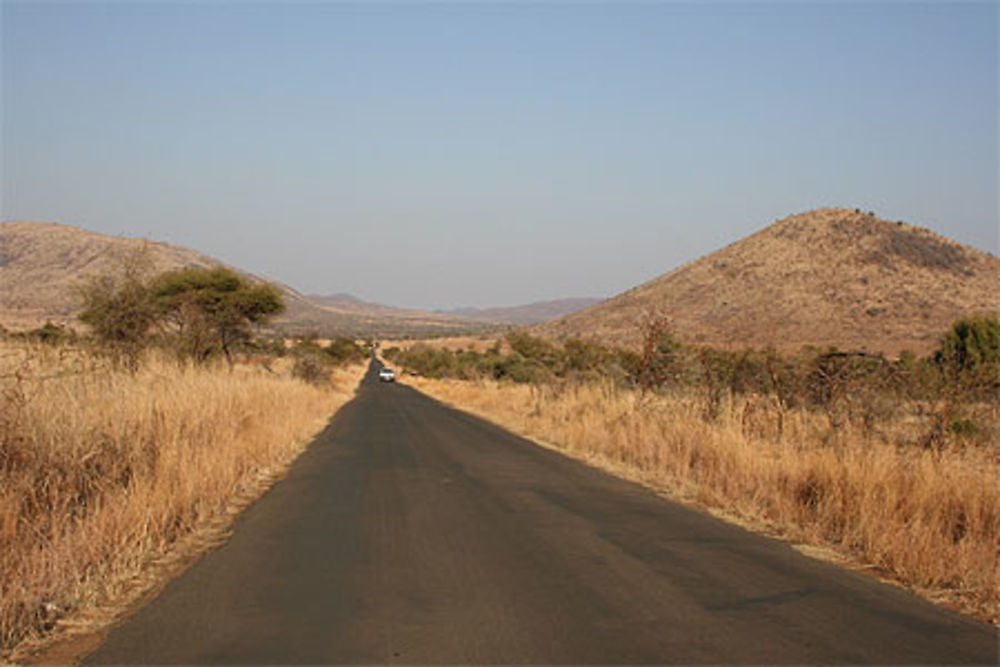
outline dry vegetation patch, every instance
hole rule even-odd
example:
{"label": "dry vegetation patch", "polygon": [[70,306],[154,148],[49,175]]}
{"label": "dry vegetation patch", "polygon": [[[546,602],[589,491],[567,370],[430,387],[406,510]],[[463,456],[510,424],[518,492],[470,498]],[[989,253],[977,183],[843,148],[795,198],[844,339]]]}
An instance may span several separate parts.
{"label": "dry vegetation patch", "polygon": [[[877,435],[847,424],[834,430],[825,417],[802,409],[779,414],[776,408],[754,398],[727,398],[715,420],[705,421],[702,397],[687,389],[661,395],[625,389],[608,382],[543,386],[503,383],[487,380],[475,382],[407,377],[406,381],[442,401],[483,416],[521,434],[623,475],[643,482],[672,497],[693,502],[790,539],[832,549],[933,599],[950,602],[980,617],[1000,622],[1000,455],[995,447],[951,446],[934,450],[912,446],[916,433],[928,428],[916,405],[888,431]],[[979,405],[980,419],[998,422],[998,405]]]}
{"label": "dry vegetation patch", "polygon": [[231,373],[222,365],[193,367],[154,353],[134,374],[123,372],[84,349],[7,343],[0,346],[0,643],[7,658],[27,651],[52,630],[72,628],[96,608],[109,607],[136,597],[152,584],[142,575],[182,546],[203,549],[208,542],[193,538],[209,526],[217,531],[274,480],[353,393],[364,372],[363,364],[335,370],[327,387],[306,383],[291,377],[290,361],[238,364]]}

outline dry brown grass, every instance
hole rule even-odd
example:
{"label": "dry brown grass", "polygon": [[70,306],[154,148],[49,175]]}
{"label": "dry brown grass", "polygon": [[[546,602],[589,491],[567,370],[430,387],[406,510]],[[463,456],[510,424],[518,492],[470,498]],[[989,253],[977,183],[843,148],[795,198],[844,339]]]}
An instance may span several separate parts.
{"label": "dry brown grass", "polygon": [[290,378],[287,368],[243,365],[230,374],[223,369],[185,368],[166,358],[151,358],[136,375],[119,372],[87,351],[8,344],[0,346],[0,644],[8,657],[19,643],[22,650],[56,627],[72,625],[87,610],[136,597],[151,585],[145,572],[202,529],[223,527],[239,508],[261,493],[310,441],[337,408],[351,398],[364,369],[363,365],[335,371],[330,388],[318,388]]}
{"label": "dry brown grass", "polygon": [[[518,433],[647,484],[668,495],[722,511],[723,515],[799,542],[830,548],[938,601],[948,602],[982,618],[1000,622],[1000,462],[997,450],[971,447],[935,452],[894,443],[913,441],[912,431],[923,425],[902,421],[894,427],[899,431],[876,438],[846,428],[832,434],[827,420],[803,411],[786,414],[780,439],[767,404],[748,409],[744,400],[728,403],[718,423],[705,423],[698,398],[691,395],[653,396],[600,384],[540,388],[524,385],[407,378],[409,382],[438,399],[486,417]],[[997,406],[992,406],[992,419],[997,420]]]}

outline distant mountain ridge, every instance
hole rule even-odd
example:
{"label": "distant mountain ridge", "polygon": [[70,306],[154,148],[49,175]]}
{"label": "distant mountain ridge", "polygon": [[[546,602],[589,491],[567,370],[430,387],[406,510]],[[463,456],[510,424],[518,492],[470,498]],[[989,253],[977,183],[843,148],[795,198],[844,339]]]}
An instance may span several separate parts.
{"label": "distant mountain ridge", "polygon": [[[118,271],[124,258],[141,251],[152,273],[189,267],[227,266],[220,260],[184,247],[148,240],[112,237],[57,222],[0,222],[0,325],[15,330],[37,327],[47,321],[73,325],[80,306],[76,293],[78,286],[90,277]],[[317,303],[289,286],[237,270],[255,281],[270,282],[282,290],[287,309],[274,323],[275,329],[291,334],[316,333],[322,336],[348,335],[353,336],[420,336],[458,334],[482,331],[490,326],[481,322],[426,312],[374,306],[341,294],[337,303]]]}
{"label": "distant mountain ridge", "polygon": [[600,303],[603,299],[595,298],[579,297],[535,302],[518,306],[485,308],[468,307],[435,311],[444,314],[458,316],[468,319],[500,322],[521,326],[539,323],[576,312]]}
{"label": "distant mountain ridge", "polygon": [[312,302],[327,308],[338,309],[346,308],[372,314],[422,313],[427,316],[478,322],[497,325],[518,326],[525,326],[539,323],[584,309],[600,302],[599,298],[570,298],[536,302],[516,306],[487,308],[467,307],[429,311],[410,310],[366,301],[348,293],[337,293],[328,295],[309,294],[305,296]]}
{"label": "distant mountain ridge", "polygon": [[856,209],[821,209],[785,218],[752,235],[588,309],[535,327],[535,333],[554,338],[583,337],[632,346],[638,345],[641,318],[656,311],[670,318],[678,335],[687,341],[727,347],[775,347],[788,350],[807,345],[894,353],[904,349],[929,352],[955,320],[969,313],[1000,311],[1000,259],[911,224],[886,221]]}

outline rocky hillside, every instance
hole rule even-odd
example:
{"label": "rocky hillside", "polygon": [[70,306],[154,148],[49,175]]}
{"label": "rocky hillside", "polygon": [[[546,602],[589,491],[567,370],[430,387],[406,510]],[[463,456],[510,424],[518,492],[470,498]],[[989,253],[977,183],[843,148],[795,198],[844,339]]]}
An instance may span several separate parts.
{"label": "rocky hillside", "polygon": [[688,341],[729,347],[770,346],[793,350],[805,345],[895,353],[905,348],[924,353],[932,349],[954,320],[971,312],[996,312],[1000,307],[1000,259],[905,222],[882,220],[869,213],[848,209],[823,209],[785,218],[759,232],[591,308],[536,327],[536,333],[556,338],[586,337],[630,345],[639,343],[639,321],[648,313],[659,312],[670,318],[677,333]]}
{"label": "rocky hillside", "polygon": [[[111,237],[63,224],[31,222],[8,222],[0,224],[0,325],[13,331],[38,326],[46,321],[73,324],[79,310],[78,287],[90,277],[119,271],[123,263],[138,257],[154,273],[187,267],[223,266],[221,261],[190,249],[153,241]],[[323,336],[345,335],[418,336],[465,333],[484,330],[484,324],[456,317],[401,309],[370,309],[361,302],[352,305],[349,301],[328,305],[314,302],[290,287],[275,283],[283,292],[287,310],[275,323],[275,327],[288,333],[315,332]],[[264,279],[242,272],[255,280]]]}

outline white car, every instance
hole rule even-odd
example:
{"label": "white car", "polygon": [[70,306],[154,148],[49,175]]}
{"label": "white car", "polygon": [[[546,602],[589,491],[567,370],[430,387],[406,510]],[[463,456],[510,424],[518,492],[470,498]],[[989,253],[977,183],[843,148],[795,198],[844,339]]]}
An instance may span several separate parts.
{"label": "white car", "polygon": [[391,368],[383,367],[379,372],[379,377],[380,381],[387,382],[395,382],[395,373]]}

